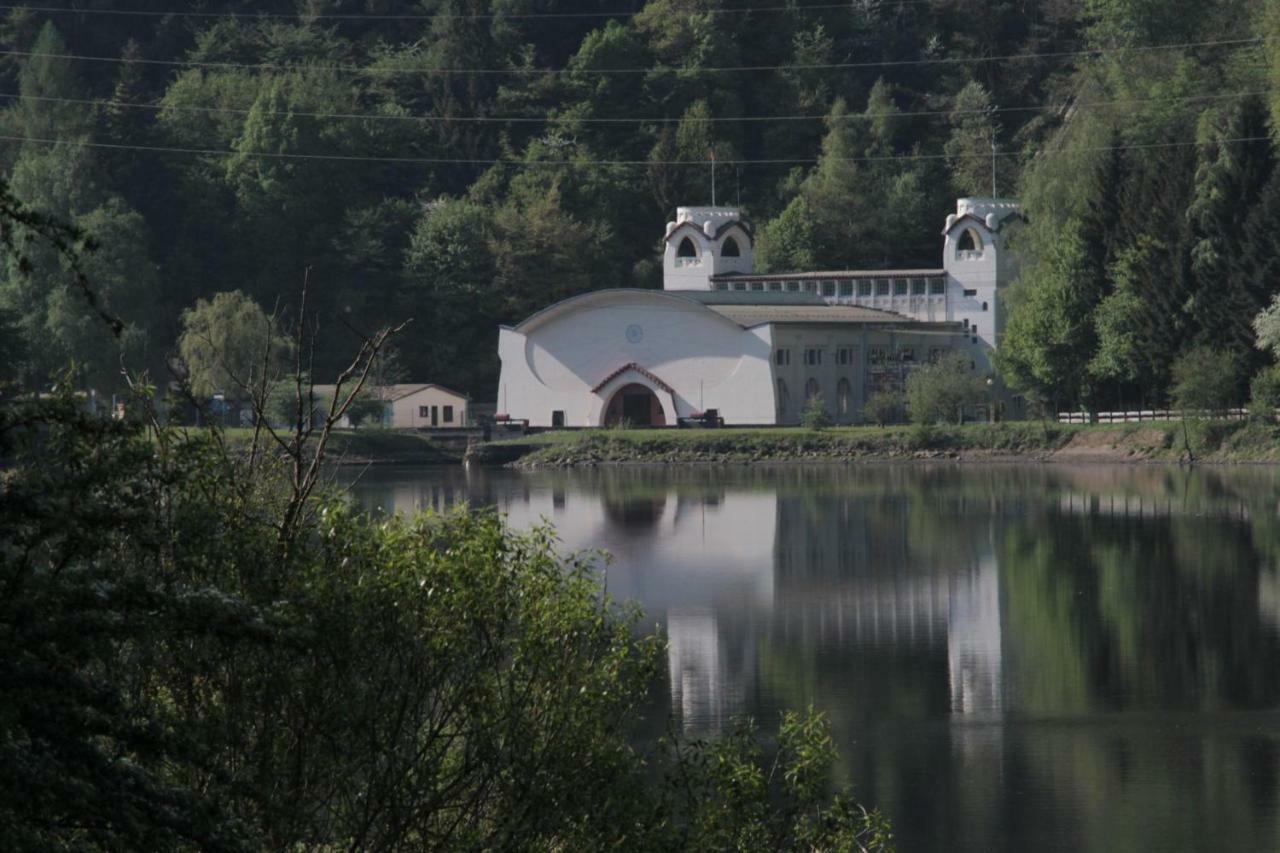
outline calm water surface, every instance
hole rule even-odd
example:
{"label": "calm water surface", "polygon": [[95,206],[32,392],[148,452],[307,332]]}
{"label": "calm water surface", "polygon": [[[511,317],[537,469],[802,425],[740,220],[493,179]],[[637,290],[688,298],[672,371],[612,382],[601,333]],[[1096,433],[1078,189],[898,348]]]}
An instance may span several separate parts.
{"label": "calm water surface", "polygon": [[567,549],[601,548],[613,554],[607,584],[615,597],[636,599],[669,636],[668,675],[657,692],[651,725],[673,723],[692,733],[713,732],[735,714],[774,724],[781,710],[813,704],[830,715],[841,750],[840,773],[862,799],[888,812],[904,851],[1083,850],[1123,851],[1280,851],[1280,470],[1183,470],[1147,467],[889,466],[614,470],[531,473],[429,469],[370,470],[355,491],[368,507],[403,511],[471,502],[499,507],[517,527],[551,521]]}

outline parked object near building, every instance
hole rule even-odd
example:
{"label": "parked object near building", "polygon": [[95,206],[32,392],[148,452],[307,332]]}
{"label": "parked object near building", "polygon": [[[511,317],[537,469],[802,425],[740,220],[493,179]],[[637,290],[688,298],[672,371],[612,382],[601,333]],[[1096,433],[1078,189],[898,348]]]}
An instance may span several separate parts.
{"label": "parked object near building", "polygon": [[[378,386],[367,389],[368,393],[383,404],[382,414],[376,420],[370,419],[368,424],[397,429],[446,428],[466,427],[470,422],[470,398],[466,395],[433,383],[402,383],[394,385]],[[335,389],[333,385],[316,385],[315,394],[331,400]],[[348,427],[353,425],[345,417],[339,426]]]}
{"label": "parked object near building", "polygon": [[735,208],[681,207],[665,231],[664,290],[613,289],[590,292],[559,302],[500,332],[499,353],[502,364],[497,403],[499,417],[526,421],[534,427],[673,426],[716,409],[718,422],[741,425],[798,423],[807,399],[820,394],[836,423],[859,422],[867,399],[878,390],[901,390],[911,368],[955,352],[963,353],[975,373],[988,378],[1004,324],[998,293],[1015,275],[1000,232],[1018,214],[1017,202],[998,199],[960,199],[945,224],[942,268],[859,271],[754,273],[752,231]]}

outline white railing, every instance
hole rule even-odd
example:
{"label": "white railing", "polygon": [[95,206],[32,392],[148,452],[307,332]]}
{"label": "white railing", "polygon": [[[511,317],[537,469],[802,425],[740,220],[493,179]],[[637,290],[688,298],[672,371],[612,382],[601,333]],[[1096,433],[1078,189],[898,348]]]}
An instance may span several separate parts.
{"label": "white railing", "polygon": [[957,251],[956,256],[958,260],[965,261],[983,260],[984,255],[984,251],[965,250]]}
{"label": "white railing", "polygon": [[[1179,420],[1182,416],[1181,410],[1160,410],[1116,411],[1091,414],[1087,412],[1069,412],[1059,413],[1058,418],[1059,423],[1129,423],[1134,422]],[[1248,408],[1232,408],[1223,412],[1187,412],[1190,417],[1208,417],[1232,420],[1242,420],[1248,417]]]}
{"label": "white railing", "polygon": [[701,258],[696,257],[692,258],[686,257],[682,258],[678,257],[675,262],[675,267],[686,267],[699,266],[702,262]]}

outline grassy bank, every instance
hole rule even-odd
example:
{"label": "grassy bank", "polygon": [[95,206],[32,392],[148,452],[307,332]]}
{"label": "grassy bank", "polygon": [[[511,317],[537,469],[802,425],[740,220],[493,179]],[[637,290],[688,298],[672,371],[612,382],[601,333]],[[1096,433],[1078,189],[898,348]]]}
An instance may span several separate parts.
{"label": "grassy bank", "polygon": [[[340,464],[444,464],[461,462],[461,451],[441,446],[418,432],[377,429],[339,430],[332,434],[327,455],[330,461]],[[227,428],[224,433],[232,444],[247,444],[251,439],[253,430],[246,428]]]}
{"label": "grassy bank", "polygon": [[[1033,422],[1008,422],[957,426],[842,427],[819,431],[795,428],[700,430],[597,430],[548,432],[502,443],[502,447],[521,454],[516,466],[525,468],[620,464],[754,463],[914,459],[953,459],[974,461],[1001,458],[1021,458],[1036,461],[1175,462],[1187,459],[1180,422],[1163,422],[1121,425],[1073,425]],[[1206,421],[1189,423],[1189,441],[1195,461],[1224,463],[1237,462],[1280,462],[1280,426],[1251,422]]]}

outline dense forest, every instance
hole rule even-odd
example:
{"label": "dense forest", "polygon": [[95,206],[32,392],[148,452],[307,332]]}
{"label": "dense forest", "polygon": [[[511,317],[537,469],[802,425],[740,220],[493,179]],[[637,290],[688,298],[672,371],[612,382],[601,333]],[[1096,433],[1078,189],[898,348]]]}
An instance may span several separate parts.
{"label": "dense forest", "polygon": [[119,384],[120,362],[165,374],[187,309],[221,292],[243,291],[267,311],[289,312],[309,268],[309,298],[324,331],[314,371],[322,382],[365,330],[412,317],[397,354],[405,373],[488,397],[496,380],[495,329],[557,298],[597,287],[658,287],[659,237],[675,205],[711,202],[740,204],[757,227],[760,263],[770,269],[936,265],[941,221],[960,194],[1018,195],[1027,218],[1014,237],[1024,274],[1006,298],[1012,312],[1001,359],[1009,383],[1061,406],[1163,402],[1176,356],[1198,345],[1213,346],[1236,373],[1239,395],[1266,358],[1255,346],[1253,319],[1279,288],[1280,240],[1270,222],[1280,203],[1270,88],[1278,56],[1270,43],[1280,12],[1264,0],[1193,4],[1181,0],[917,1],[794,4],[775,0],[493,0],[206,2],[186,7],[140,0],[127,7],[91,0],[75,11],[10,9],[0,31],[0,168],[19,200],[81,227],[96,245],[84,268],[104,305],[128,325],[118,342],[102,328],[52,251],[36,251],[3,269],[0,293],[7,370],[32,387],[73,361],[84,384],[104,391]]}

